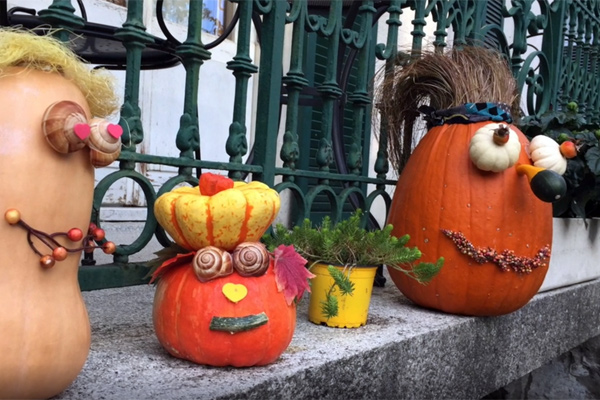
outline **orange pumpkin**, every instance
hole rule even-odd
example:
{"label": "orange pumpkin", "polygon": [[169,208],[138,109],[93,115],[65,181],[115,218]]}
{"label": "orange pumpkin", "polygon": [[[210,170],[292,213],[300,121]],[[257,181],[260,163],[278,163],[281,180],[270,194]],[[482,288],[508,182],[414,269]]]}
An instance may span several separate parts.
{"label": "orange pumpkin", "polygon": [[198,280],[191,262],[169,269],[161,276],[156,290],[153,311],[153,321],[156,334],[161,344],[171,355],[205,365],[244,367],[269,364],[279,358],[291,341],[296,326],[296,308],[294,303],[288,305],[282,293],[278,291],[272,260],[267,270],[262,276],[248,277],[241,276],[237,271],[225,277],[220,277],[204,282]]}
{"label": "orange pumpkin", "polygon": [[[491,316],[509,313],[522,307],[536,294],[544,279],[547,269],[547,260],[529,273],[502,270],[493,262],[478,263],[471,256],[462,253],[457,246],[442,230],[459,232],[480,251],[495,251],[500,254],[507,249],[519,257],[534,259],[540,250],[552,242],[552,206],[535,197],[525,176],[518,174],[516,168],[511,167],[499,173],[483,171],[475,166],[469,155],[469,144],[476,131],[489,121],[469,124],[450,124],[434,127],[426,134],[410,157],[397,184],[388,221],[394,226],[394,233],[398,235],[409,234],[412,242],[423,252],[422,261],[434,262],[442,255],[446,261],[440,273],[426,287],[389,268],[391,278],[404,295],[419,305],[451,313],[481,316]],[[531,164],[525,150],[529,140],[513,126],[521,143],[521,153],[517,164]]]}

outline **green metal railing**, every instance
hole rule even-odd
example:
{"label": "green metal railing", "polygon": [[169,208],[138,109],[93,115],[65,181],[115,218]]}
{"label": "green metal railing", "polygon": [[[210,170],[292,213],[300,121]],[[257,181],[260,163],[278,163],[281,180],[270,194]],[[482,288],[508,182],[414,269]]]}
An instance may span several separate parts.
{"label": "green metal railing", "polygon": [[[144,249],[154,236],[165,247],[171,242],[157,223],[152,211],[156,197],[185,182],[194,184],[203,169],[223,170],[232,178],[261,180],[281,192],[290,192],[293,203],[293,221],[297,222],[320,210],[339,220],[348,208],[358,207],[368,210],[381,198],[388,209],[392,200],[384,188],[396,184],[389,176],[385,132],[380,133],[373,171],[369,171],[367,160],[371,151],[372,87],[376,60],[383,62],[389,71],[400,58],[398,43],[409,30],[409,47],[405,53],[416,53],[426,48],[441,52],[445,47],[475,44],[492,46],[506,55],[522,93],[526,123],[549,110],[560,110],[568,101],[576,101],[591,122],[600,122],[600,65],[599,60],[600,0],[513,0],[506,3],[502,0],[392,0],[382,1],[230,0],[228,6],[237,9],[229,28],[236,26],[237,53],[226,65],[235,77],[235,100],[225,151],[229,157],[228,163],[200,159],[198,96],[212,96],[197,86],[203,64],[222,40],[206,45],[201,40],[202,0],[190,0],[187,38],[180,44],[166,31],[165,49],[180,59],[186,74],[183,110],[172,110],[181,113],[179,127],[171,133],[180,155],[176,157],[137,153],[136,148],[148,133],[142,130],[139,96],[140,72],[144,64],[144,52],[159,41],[144,30],[142,0],[128,0],[127,21],[115,31],[115,38],[123,43],[126,55],[126,81],[120,123],[124,131],[119,170],[105,177],[96,187],[93,218],[97,223],[103,199],[109,188],[122,179],[132,179],[142,188],[147,204],[147,217],[142,233],[128,245],[119,246],[110,265],[81,267],[80,279],[84,289],[143,283],[148,266],[129,262],[130,256]],[[54,0],[52,5],[38,13],[41,22],[76,31],[85,26],[86,20],[75,15],[75,9],[69,0]],[[178,168],[178,172],[156,191],[148,178],[134,169],[140,163],[168,165]],[[249,78],[259,78],[254,143],[249,147],[246,117]],[[260,59],[251,59],[250,46],[252,28],[257,32],[260,43]],[[281,149],[277,145],[282,113],[284,122]],[[377,27],[386,32],[385,38],[376,36]],[[290,59],[285,63],[284,48],[289,49]],[[508,41],[505,31],[512,33],[512,41]],[[83,264],[94,264],[88,257]],[[368,183],[375,189],[367,193]],[[321,61],[315,65],[316,53]]]}

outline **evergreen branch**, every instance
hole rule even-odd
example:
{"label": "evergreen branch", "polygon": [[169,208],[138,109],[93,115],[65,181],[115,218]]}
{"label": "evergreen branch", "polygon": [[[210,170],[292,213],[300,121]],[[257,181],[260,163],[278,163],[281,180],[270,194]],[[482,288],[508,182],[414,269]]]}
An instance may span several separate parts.
{"label": "evergreen branch", "polygon": [[347,275],[342,271],[335,267],[331,265],[328,266],[328,271],[334,281],[334,286],[338,286],[342,295],[352,295],[354,288],[354,283],[349,280],[350,273]]}
{"label": "evergreen branch", "polygon": [[338,310],[339,310],[337,297],[333,296],[330,292],[326,296],[326,300],[321,302],[321,311],[324,317],[328,319],[334,317],[338,315]]}

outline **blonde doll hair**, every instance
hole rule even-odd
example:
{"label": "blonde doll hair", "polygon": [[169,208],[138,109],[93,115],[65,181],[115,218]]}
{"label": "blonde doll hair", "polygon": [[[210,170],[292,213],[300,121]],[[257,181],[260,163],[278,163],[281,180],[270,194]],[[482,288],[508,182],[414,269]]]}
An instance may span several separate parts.
{"label": "blonde doll hair", "polygon": [[100,117],[106,117],[114,113],[118,108],[118,101],[114,88],[114,77],[104,70],[93,70],[62,42],[51,36],[39,36],[32,32],[7,28],[5,28],[0,30],[0,77],[7,75],[7,68],[14,67],[21,67],[53,73],[58,73],[76,85],[83,94],[87,101],[93,116]]}

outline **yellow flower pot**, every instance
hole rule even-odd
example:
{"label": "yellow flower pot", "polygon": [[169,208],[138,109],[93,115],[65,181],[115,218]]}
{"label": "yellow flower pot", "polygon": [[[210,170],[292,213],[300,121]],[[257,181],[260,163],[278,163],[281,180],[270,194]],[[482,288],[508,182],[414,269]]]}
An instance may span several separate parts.
{"label": "yellow flower pot", "polygon": [[344,271],[344,267],[340,266],[335,267],[344,272],[354,284],[354,292],[350,295],[342,295],[336,286],[332,294],[336,296],[338,301],[338,315],[335,317],[327,318],[322,313],[322,303],[326,301],[326,295],[330,290],[334,282],[327,269],[329,264],[316,263],[311,268],[311,272],[316,275],[311,281],[311,293],[308,314],[309,321],[318,324],[323,324],[331,327],[346,328],[356,328],[366,324],[372,291],[374,280],[376,274],[377,266],[360,266],[348,268]]}

